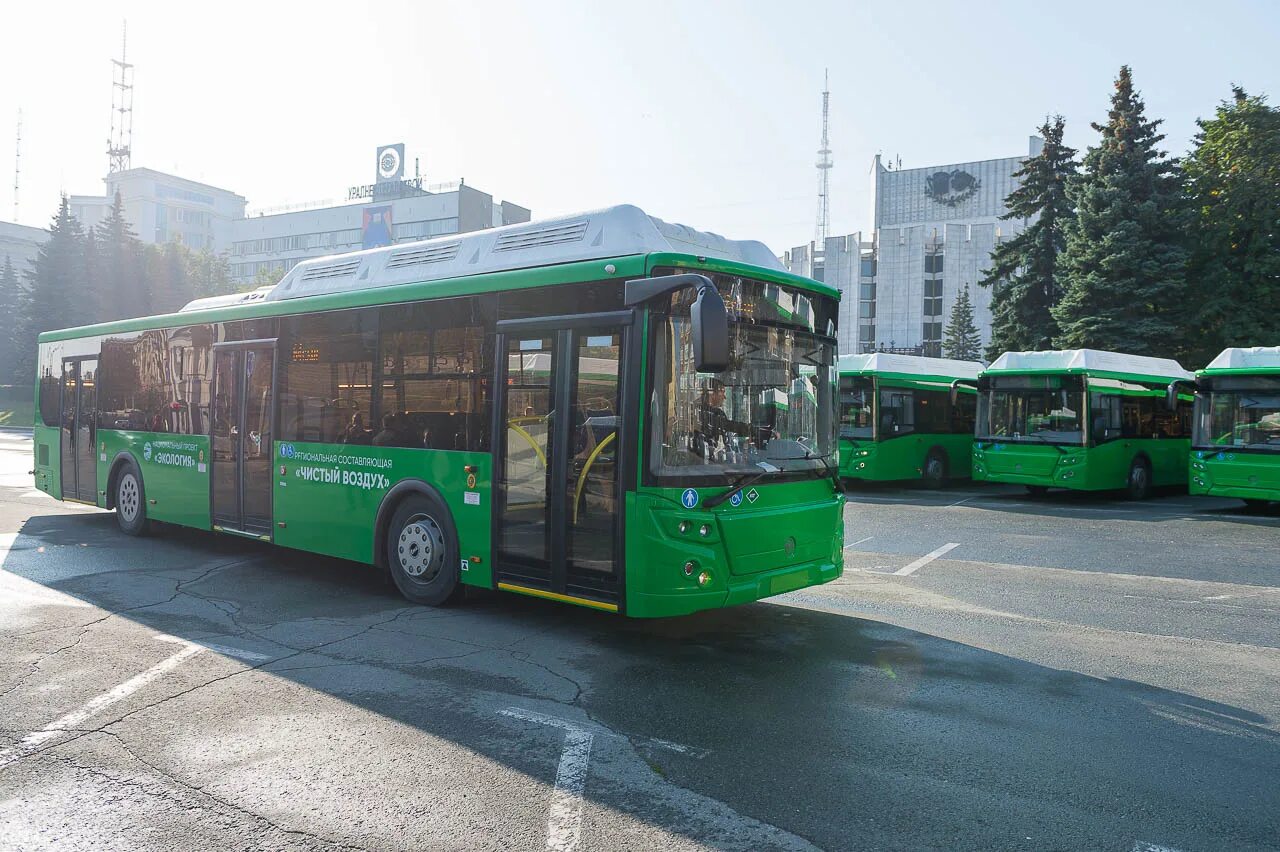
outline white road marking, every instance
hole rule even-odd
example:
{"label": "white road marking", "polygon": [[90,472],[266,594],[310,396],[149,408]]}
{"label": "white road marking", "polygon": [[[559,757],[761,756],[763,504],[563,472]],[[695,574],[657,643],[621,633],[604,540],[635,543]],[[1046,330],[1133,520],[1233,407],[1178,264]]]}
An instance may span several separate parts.
{"label": "white road marking", "polygon": [[1179,852],[1181,851],[1173,847],[1155,844],[1143,841],[1135,841],[1134,845],[1131,852]]}
{"label": "white road marking", "polygon": [[848,549],[855,546],[866,542],[870,540],[874,536],[869,536],[864,538],[846,545],[845,545],[843,549]]}
{"label": "white road marking", "polygon": [[948,543],[924,556],[893,572],[897,576],[908,576],[912,574],[922,567],[946,554],[961,544],[957,543]]}
{"label": "white road marking", "polygon": [[41,729],[27,735],[16,745],[0,751],[0,769],[36,750],[45,743],[77,727],[86,720],[144,687],[176,668],[188,659],[202,652],[204,647],[189,644],[177,653],[113,688],[91,699],[79,708],[63,716]]}
{"label": "white road marking", "polygon": [[550,852],[572,852],[580,847],[583,795],[589,764],[589,759],[594,736],[589,730],[565,720],[517,708],[508,708],[499,712],[505,715],[559,728],[565,731],[564,749],[558,766],[547,825],[546,849]]}
{"label": "white road marking", "polygon": [[976,495],[967,497],[949,504],[948,503],[947,507],[952,507],[957,506],[975,498]]}
{"label": "white road marking", "polygon": [[257,662],[261,662],[274,659],[273,655],[264,654],[230,646],[205,642],[197,642],[166,634],[158,634],[152,638],[158,641],[182,644],[194,647],[199,647],[232,657]]}
{"label": "white road marking", "polygon": [[[8,605],[16,605],[20,609],[36,606],[62,606],[82,608],[92,606],[86,602],[15,574],[0,569],[0,610]],[[2,565],[9,552],[16,543],[20,533],[0,533],[0,565]]]}

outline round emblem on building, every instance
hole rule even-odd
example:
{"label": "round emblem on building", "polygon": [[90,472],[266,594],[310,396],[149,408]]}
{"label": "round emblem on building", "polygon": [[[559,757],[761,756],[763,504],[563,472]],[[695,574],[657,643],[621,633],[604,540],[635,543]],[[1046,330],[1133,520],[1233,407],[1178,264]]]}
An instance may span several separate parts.
{"label": "round emblem on building", "polygon": [[927,176],[925,180],[925,196],[936,203],[953,208],[973,197],[981,186],[980,180],[971,174],[961,169],[948,171],[939,171]]}
{"label": "round emblem on building", "polygon": [[384,179],[392,179],[396,177],[400,171],[401,159],[398,150],[392,147],[388,147],[381,151],[378,158],[378,172],[380,177]]}

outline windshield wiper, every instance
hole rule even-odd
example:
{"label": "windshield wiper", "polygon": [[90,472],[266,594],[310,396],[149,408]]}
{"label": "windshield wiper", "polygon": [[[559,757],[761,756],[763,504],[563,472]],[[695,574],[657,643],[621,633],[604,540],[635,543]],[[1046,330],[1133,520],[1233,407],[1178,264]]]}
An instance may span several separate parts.
{"label": "windshield wiper", "polygon": [[729,500],[744,488],[772,474],[780,471],[780,469],[766,462],[756,462],[761,469],[761,472],[745,474],[736,480],[730,489],[705,501],[703,505],[707,508],[714,508]]}
{"label": "windshield wiper", "polygon": [[823,465],[832,481],[834,490],[836,494],[844,493],[840,483],[838,465],[829,464],[829,460],[835,454],[835,450],[822,455],[816,454],[807,450],[803,458],[805,460],[819,460]]}

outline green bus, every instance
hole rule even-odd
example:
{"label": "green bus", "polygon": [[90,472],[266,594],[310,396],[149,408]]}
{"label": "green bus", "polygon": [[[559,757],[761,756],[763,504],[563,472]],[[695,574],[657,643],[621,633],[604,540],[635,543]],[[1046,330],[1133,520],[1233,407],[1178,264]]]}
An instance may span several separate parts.
{"label": "green bus", "polygon": [[840,474],[843,479],[877,481],[922,479],[929,487],[942,488],[952,476],[969,476],[976,408],[976,381],[983,367],[982,363],[891,353],[868,353],[840,357]]}
{"label": "green bus", "polygon": [[1093,491],[1123,489],[1131,499],[1144,499],[1155,486],[1185,485],[1191,428],[1191,396],[1182,394],[1173,409],[1167,408],[1167,389],[1172,381],[1190,379],[1192,375],[1172,360],[1086,349],[1003,353],[978,379],[978,412],[973,455],[973,480],[1023,484],[1035,495],[1052,487]]}
{"label": "green bus", "polygon": [[749,601],[832,580],[842,573],[843,497],[835,471],[836,289],[784,271],[767,247],[662,222],[629,205],[580,215],[301,261],[278,284],[241,295],[198,300],[175,314],[44,333],[39,337],[35,463],[37,487],[55,497],[113,509],[122,532],[140,535],[153,520],[240,536],[377,566],[414,602],[440,605],[475,585],[640,617],[668,616]]}
{"label": "green bus", "polygon": [[[1239,498],[1253,507],[1280,500],[1280,347],[1227,348],[1195,376],[1195,413],[1189,476],[1189,493]],[[1178,392],[1177,386],[1169,388],[1171,397]]]}

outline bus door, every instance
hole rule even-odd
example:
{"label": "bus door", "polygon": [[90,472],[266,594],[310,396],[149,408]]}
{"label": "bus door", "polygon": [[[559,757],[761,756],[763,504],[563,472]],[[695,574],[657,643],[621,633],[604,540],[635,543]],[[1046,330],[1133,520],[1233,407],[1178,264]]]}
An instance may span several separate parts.
{"label": "bus door", "polygon": [[557,597],[568,597],[615,611],[622,595],[622,450],[630,438],[622,407],[629,370],[625,350],[630,332],[630,312],[499,322],[497,392],[495,396],[495,550],[497,585]]}
{"label": "bus door", "polygon": [[61,481],[63,498],[97,504],[96,402],[97,358],[83,358],[63,361],[61,405]]}
{"label": "bus door", "polygon": [[214,529],[243,533],[270,540],[272,531],[272,474],[273,396],[275,380],[275,340],[214,344],[214,375],[210,423],[211,495],[211,516]]}

